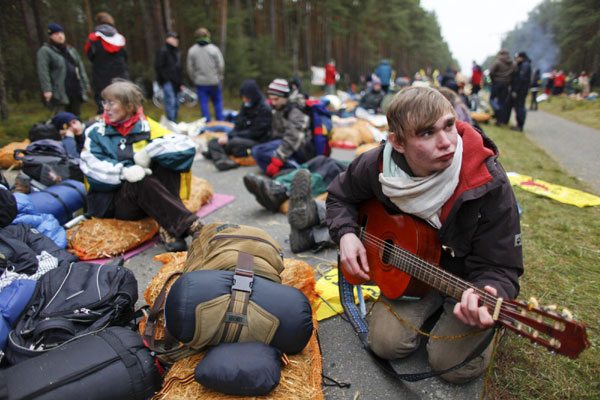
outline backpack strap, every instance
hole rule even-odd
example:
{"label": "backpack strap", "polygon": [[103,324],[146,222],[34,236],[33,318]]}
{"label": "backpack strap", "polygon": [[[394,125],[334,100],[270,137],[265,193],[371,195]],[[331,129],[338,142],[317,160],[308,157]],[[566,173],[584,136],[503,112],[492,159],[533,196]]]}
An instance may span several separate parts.
{"label": "backpack strap", "polygon": [[[166,298],[166,290],[168,285],[172,279],[182,274],[182,272],[175,272],[168,276],[162,288],[149,311],[146,321],[145,328],[142,337],[147,346],[151,351],[158,352],[162,352],[172,347],[172,342],[173,338],[171,336],[165,337],[165,341],[160,343],[158,347],[154,337],[156,324],[159,314],[163,311]],[[167,332],[165,328],[165,335]]]}
{"label": "backpack strap", "polygon": [[230,303],[224,319],[225,324],[222,336],[220,342],[225,343],[232,343],[238,341],[243,327],[248,325],[247,316],[247,310],[254,280],[253,263],[254,265],[253,255],[239,251],[238,256],[237,263],[233,279],[232,291]]}

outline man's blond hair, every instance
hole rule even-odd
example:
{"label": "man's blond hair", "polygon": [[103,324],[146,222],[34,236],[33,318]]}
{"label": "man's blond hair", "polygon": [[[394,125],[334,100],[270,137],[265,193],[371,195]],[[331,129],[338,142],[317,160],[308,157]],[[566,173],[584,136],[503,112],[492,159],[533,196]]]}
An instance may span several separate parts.
{"label": "man's blond hair", "polygon": [[438,90],[428,87],[406,87],[396,94],[386,113],[390,135],[390,140],[395,140],[402,143],[408,134],[414,134],[434,125],[437,120],[449,112],[456,116],[456,113],[451,104]]}
{"label": "man's blond hair", "polygon": [[126,80],[117,78],[101,92],[101,96],[105,99],[108,98],[118,100],[127,110],[132,105],[134,114],[142,105],[144,98],[142,90],[138,86],[131,82]]}
{"label": "man's blond hair", "polygon": [[206,28],[202,27],[199,27],[194,33],[194,37],[197,39],[209,39],[210,37],[210,33]]}

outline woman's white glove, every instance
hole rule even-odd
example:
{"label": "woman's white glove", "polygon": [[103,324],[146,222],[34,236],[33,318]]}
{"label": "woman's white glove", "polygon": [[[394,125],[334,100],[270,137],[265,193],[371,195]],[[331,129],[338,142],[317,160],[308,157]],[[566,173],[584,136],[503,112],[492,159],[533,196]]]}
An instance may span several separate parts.
{"label": "woman's white glove", "polygon": [[152,170],[148,168],[144,168],[138,165],[134,165],[129,167],[124,167],[121,172],[121,179],[130,182],[137,182],[142,180],[146,175],[152,175]]}
{"label": "woman's white glove", "polygon": [[145,149],[142,149],[135,153],[133,158],[135,164],[143,168],[150,168],[151,162],[152,161],[148,153]]}

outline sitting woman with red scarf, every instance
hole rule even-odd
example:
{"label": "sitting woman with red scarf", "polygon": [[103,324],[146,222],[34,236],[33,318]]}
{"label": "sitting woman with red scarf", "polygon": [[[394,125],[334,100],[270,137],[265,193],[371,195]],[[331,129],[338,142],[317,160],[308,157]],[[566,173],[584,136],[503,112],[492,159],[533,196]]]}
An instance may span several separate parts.
{"label": "sitting woman with red scarf", "polygon": [[189,197],[192,165],[196,150],[194,142],[187,136],[172,133],[144,115],[142,106],[143,96],[140,88],[131,82],[122,80],[108,86],[101,92],[104,108],[103,118],[86,129],[86,138],[81,157],[81,167],[88,185],[88,214],[100,218],[113,218],[125,220],[136,220],[149,216],[156,220],[160,226],[159,236],[168,251],[182,251],[187,249],[185,237],[199,231],[202,226],[199,217],[185,208],[181,199]]}

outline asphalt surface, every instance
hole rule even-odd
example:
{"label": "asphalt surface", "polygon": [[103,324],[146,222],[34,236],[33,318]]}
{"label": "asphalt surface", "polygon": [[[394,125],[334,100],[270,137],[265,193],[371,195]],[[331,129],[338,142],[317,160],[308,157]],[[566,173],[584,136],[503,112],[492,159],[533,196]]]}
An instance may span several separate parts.
{"label": "asphalt surface", "polygon": [[570,174],[586,182],[591,188],[590,192],[596,195],[600,195],[600,158],[597,153],[600,148],[600,131],[564,119],[542,111],[528,111],[525,124],[525,133],[552,157]]}
{"label": "asphalt surface", "polygon": [[[483,376],[468,384],[458,385],[449,384],[437,378],[432,378],[416,383],[400,382],[386,375],[374,361],[370,359],[350,325],[339,315],[319,323],[319,335],[323,357],[323,374],[340,382],[350,383],[349,387],[324,386],[325,399],[480,399],[485,381]],[[587,182],[596,194],[600,194],[600,159],[595,153],[600,146],[600,132],[565,120],[541,111],[528,113],[524,132],[557,160],[567,172]],[[204,218],[206,223],[219,221],[239,223],[261,227],[276,239],[284,249],[284,257],[301,257],[291,253],[288,240],[290,229],[285,215],[278,213],[274,214],[262,208],[246,190],[242,181],[244,175],[251,172],[260,173],[259,167],[244,167],[224,172],[217,171],[211,162],[198,155],[193,166],[193,174],[209,181],[215,192],[235,196],[234,201]],[[165,252],[162,244],[157,244],[126,261],[126,266],[133,270],[138,281],[139,300],[138,306],[143,304],[143,292],[160,267],[160,263],[152,260],[153,256]],[[414,355],[393,364],[399,373],[415,373],[429,370],[424,349],[422,346]],[[314,253],[302,253],[301,258],[319,270],[327,270],[328,265],[336,262],[336,250],[329,249]],[[340,159],[352,159],[353,151],[335,150],[333,156]],[[14,179],[14,171],[7,176]]]}
{"label": "asphalt surface", "polygon": [[[366,353],[349,323],[339,316],[319,322],[319,335],[323,356],[323,374],[340,382],[351,383],[349,388],[324,387],[325,399],[476,399],[480,398],[483,388],[483,377],[465,385],[451,385],[437,378],[433,378],[414,383],[399,382],[385,375],[380,368]],[[324,271],[330,268],[326,264],[335,262],[337,254],[334,249],[324,250],[317,253],[307,252],[297,256],[291,252],[288,239],[290,230],[286,215],[279,213],[271,213],[260,206],[252,195],[246,191],[241,178],[248,173],[260,173],[259,167],[244,167],[224,172],[217,171],[211,161],[205,160],[199,155],[193,164],[193,174],[209,181],[214,188],[214,192],[235,196],[235,200],[224,207],[202,219],[207,223],[219,221],[240,223],[260,227],[269,233],[283,248],[285,257],[300,257],[309,264]],[[151,248],[127,260],[125,265],[133,270],[138,280],[140,300],[137,305],[142,305],[143,298],[142,293],[162,264],[152,260],[152,256],[165,252],[162,244],[157,244]],[[422,346],[417,353],[393,365],[399,373],[413,373],[429,371],[425,351]],[[353,158],[354,153],[350,151],[334,151],[334,157],[341,159]]]}

